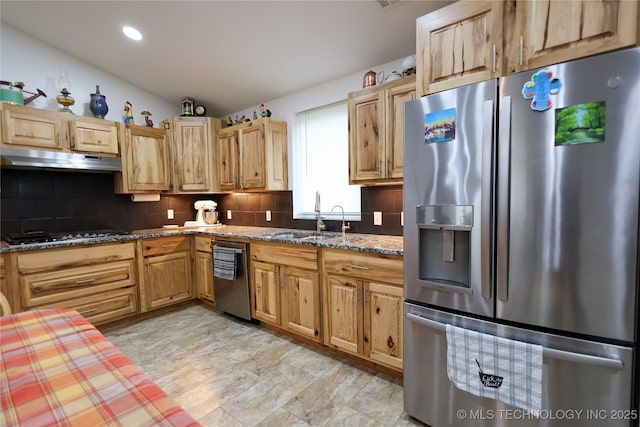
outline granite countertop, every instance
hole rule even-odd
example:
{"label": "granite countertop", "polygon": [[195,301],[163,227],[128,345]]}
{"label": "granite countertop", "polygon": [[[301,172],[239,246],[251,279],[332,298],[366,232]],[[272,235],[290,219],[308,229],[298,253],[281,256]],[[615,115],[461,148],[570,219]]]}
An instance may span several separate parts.
{"label": "granite countertop", "polygon": [[125,241],[134,241],[140,239],[172,236],[179,235],[196,235],[216,237],[233,238],[304,245],[392,255],[403,255],[403,237],[399,236],[347,233],[344,238],[340,232],[322,232],[320,239],[313,237],[316,233],[311,230],[306,230],[224,225],[219,227],[171,228],[164,228],[141,230],[136,230],[128,234],[94,238],[84,238],[42,243],[9,246],[5,241],[0,244],[0,253],[4,253],[75,246],[91,244]]}

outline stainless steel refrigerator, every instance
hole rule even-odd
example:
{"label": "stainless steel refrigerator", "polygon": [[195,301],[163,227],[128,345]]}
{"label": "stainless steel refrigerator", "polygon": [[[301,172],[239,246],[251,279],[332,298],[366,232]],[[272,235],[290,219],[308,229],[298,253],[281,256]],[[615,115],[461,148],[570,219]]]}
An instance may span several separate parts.
{"label": "stainless steel refrigerator", "polygon": [[[638,416],[638,321],[640,142],[640,48],[635,48],[532,70],[431,95],[405,103],[404,201],[405,317],[404,401],[406,413],[432,426],[543,426],[634,425]],[[539,417],[530,417],[497,400],[474,396],[455,387],[447,376],[446,324],[543,346],[542,409]]]}

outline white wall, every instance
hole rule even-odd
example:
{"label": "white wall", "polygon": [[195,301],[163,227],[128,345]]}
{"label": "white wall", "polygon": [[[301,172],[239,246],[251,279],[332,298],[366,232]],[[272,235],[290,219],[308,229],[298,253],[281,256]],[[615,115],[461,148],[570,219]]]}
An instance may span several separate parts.
{"label": "white wall", "polygon": [[[264,101],[265,107],[271,111],[272,118],[286,121],[288,125],[288,146],[289,190],[293,189],[293,163],[294,159],[293,152],[294,148],[293,139],[297,113],[341,101],[347,99],[348,93],[362,89],[364,74],[371,70],[367,69],[357,73],[316,86],[270,101]],[[387,77],[392,71],[402,72],[404,68],[402,64],[406,58],[402,58],[373,68],[379,77]],[[240,118],[244,115],[248,118],[252,118],[254,110],[260,118],[259,105],[256,105],[220,118],[225,122],[229,115],[235,122],[236,116]],[[348,171],[343,172],[348,175]]]}
{"label": "white wall", "polygon": [[[330,104],[346,99],[349,92],[357,91],[362,89],[364,74],[371,70],[367,69],[357,73],[334,80],[273,100],[264,102],[265,106],[272,112],[272,118],[287,121],[290,130],[294,122],[295,115],[299,112]],[[386,77],[393,71],[402,72],[403,68],[402,63],[405,58],[400,59],[372,68],[379,76],[382,71]],[[251,119],[254,111],[259,115],[258,104],[237,112],[226,115],[220,119],[226,120],[229,115],[233,120],[244,115]]]}
{"label": "white wall", "polygon": [[[66,68],[69,75],[71,96],[75,99],[75,104],[70,108],[75,114],[94,117],[89,108],[90,94],[95,93],[96,85],[100,85],[100,91],[105,97],[109,109],[106,119],[116,121],[122,121],[124,116],[124,101],[132,102],[135,124],[144,124],[144,117],[139,114],[146,108],[152,113],[151,119],[154,123],[154,127],[158,127],[160,121],[167,118],[180,115],[180,105],[174,105],[136,87],[81,60],[37,40],[2,22],[0,30],[0,79],[6,81],[20,81],[25,83],[24,90],[35,93],[37,88],[46,93],[47,97],[39,97],[27,105],[31,107],[57,111],[61,107],[54,99],[59,94],[58,79],[62,68]],[[32,96],[25,93],[25,98]]]}

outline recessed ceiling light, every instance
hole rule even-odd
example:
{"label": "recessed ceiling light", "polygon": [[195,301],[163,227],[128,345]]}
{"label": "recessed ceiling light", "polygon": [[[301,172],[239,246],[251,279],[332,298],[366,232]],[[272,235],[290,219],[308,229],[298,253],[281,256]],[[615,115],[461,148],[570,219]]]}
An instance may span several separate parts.
{"label": "recessed ceiling light", "polygon": [[142,39],[142,36],[140,32],[136,29],[132,27],[128,26],[123,26],[122,30],[125,35],[131,39],[138,41]]}

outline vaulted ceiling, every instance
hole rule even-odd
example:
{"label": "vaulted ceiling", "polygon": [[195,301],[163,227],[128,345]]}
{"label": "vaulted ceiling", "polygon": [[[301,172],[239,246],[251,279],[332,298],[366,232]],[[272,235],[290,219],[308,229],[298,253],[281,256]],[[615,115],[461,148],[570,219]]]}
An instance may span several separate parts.
{"label": "vaulted ceiling", "polygon": [[[380,1],[391,4],[385,7],[373,0],[315,1],[21,1],[1,0],[0,15],[3,22],[172,103],[178,103],[186,96],[194,97],[208,108],[208,115],[220,117],[230,113],[372,67],[415,54],[415,19],[451,1]],[[132,25],[143,33],[143,40],[135,43],[121,33],[122,25]]]}

